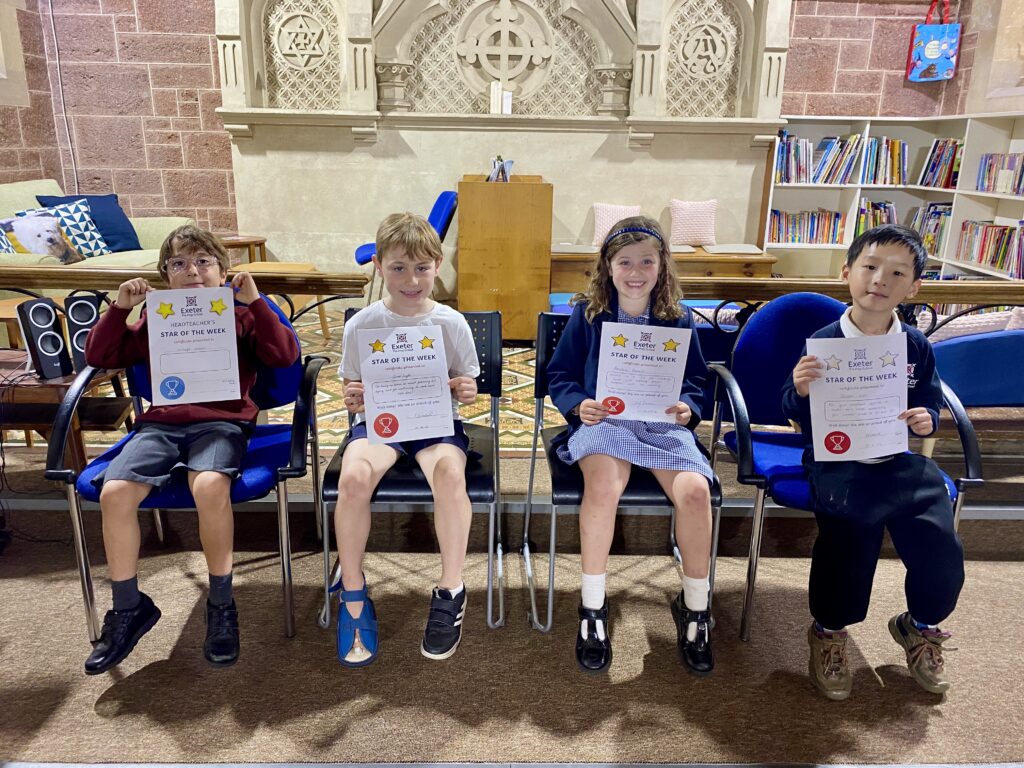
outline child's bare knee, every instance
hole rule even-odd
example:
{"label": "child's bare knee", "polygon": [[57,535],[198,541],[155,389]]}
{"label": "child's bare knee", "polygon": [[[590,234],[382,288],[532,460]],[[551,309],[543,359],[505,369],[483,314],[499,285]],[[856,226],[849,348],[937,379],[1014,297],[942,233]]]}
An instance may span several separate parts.
{"label": "child's bare knee", "polygon": [[372,470],[368,462],[358,460],[343,468],[339,478],[339,496],[341,500],[350,501],[368,501],[374,489],[372,483]]}
{"label": "child's bare knee", "polygon": [[442,490],[448,495],[457,494],[465,489],[465,467],[461,462],[453,458],[440,458],[435,466],[433,476],[435,488]]}
{"label": "child's bare knee", "polygon": [[710,504],[710,489],[707,480],[701,475],[693,473],[687,473],[677,478],[678,499],[680,506],[685,510],[695,512],[704,512]]}
{"label": "child's bare knee", "polygon": [[103,483],[100,492],[100,498],[101,510],[110,510],[121,507],[136,500],[138,495],[136,487],[138,484],[130,481],[122,480],[111,480]]}
{"label": "child's bare knee", "polygon": [[211,471],[197,473],[192,484],[192,490],[193,496],[213,500],[229,496],[230,491],[231,479],[223,473]]}

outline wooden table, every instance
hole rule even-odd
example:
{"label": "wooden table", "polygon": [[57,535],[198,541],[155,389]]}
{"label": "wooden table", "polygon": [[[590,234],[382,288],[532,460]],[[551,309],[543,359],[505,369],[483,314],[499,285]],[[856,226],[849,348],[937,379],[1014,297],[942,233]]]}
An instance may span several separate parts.
{"label": "wooden table", "polygon": [[[316,266],[308,263],[284,262],[267,262],[263,261],[237,265],[232,271],[247,271],[255,275],[263,273],[296,274],[309,274],[318,273]],[[323,336],[326,341],[332,339],[324,305],[320,304],[317,309]],[[300,309],[309,303],[309,295],[292,295],[296,309]],[[320,301],[322,296],[317,295],[315,300]],[[260,287],[259,280],[256,287]]]}
{"label": "wooden table", "polygon": [[[23,350],[0,349],[0,408],[2,412],[4,429],[36,430],[49,440],[58,408],[76,376],[72,375],[44,380],[32,374],[23,377],[28,354]],[[71,426],[65,457],[68,464],[79,474],[86,465],[86,453],[82,432],[90,430],[107,431],[120,429],[132,411],[131,398],[84,395]],[[93,380],[93,389],[120,375],[120,370],[100,372]]]}
{"label": "wooden table", "polygon": [[[679,277],[725,277],[770,278],[777,257],[766,254],[710,254],[697,247],[693,253],[673,252],[673,257]],[[573,253],[551,252],[550,293],[583,291],[587,288],[598,253]]]}
{"label": "wooden table", "polygon": [[249,263],[262,262],[267,262],[266,249],[266,238],[259,236],[252,236],[236,234],[214,234],[225,248],[228,250],[247,248],[248,260]]}

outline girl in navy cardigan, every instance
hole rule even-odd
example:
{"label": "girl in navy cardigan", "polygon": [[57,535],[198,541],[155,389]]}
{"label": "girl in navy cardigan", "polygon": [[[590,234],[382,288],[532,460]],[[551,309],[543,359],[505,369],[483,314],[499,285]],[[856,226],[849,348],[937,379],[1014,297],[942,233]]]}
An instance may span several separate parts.
{"label": "girl in navy cardigan", "polygon": [[676,509],[676,534],[683,560],[683,585],[671,607],[677,630],[680,657],[691,671],[707,674],[714,666],[709,634],[709,573],[712,527],[710,493],[712,471],[691,430],[699,423],[706,366],[694,331],[691,335],[683,383],[678,402],[665,410],[675,416],[675,423],[650,423],[617,418],[608,420],[609,410],[595,399],[602,325],[605,321],[682,328],[691,328],[690,314],[680,306],[680,288],[665,235],[656,221],[642,216],[619,220],[605,240],[587,292],[573,297],[574,310],[548,366],[551,399],[570,425],[558,446],[558,456],[568,464],[579,462],[584,479],[584,492],[579,515],[583,574],[576,653],[579,665],[586,671],[606,670],[612,659],[605,588],[607,566],[618,503],[634,465],[651,470]]}

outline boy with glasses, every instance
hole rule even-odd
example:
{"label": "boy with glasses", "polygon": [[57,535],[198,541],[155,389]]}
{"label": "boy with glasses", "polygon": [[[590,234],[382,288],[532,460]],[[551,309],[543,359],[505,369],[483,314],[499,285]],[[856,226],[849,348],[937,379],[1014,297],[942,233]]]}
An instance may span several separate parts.
{"label": "boy with glasses", "polygon": [[[113,595],[113,608],[105,616],[102,633],[85,663],[86,674],[99,674],[121,663],[162,615],[149,596],[139,592],[137,570],[140,541],[138,507],[152,490],[166,485],[176,473],[185,472],[199,517],[200,537],[208,567],[210,588],[206,608],[207,630],[203,656],[214,667],[230,666],[239,656],[238,618],[232,591],[233,515],[230,499],[231,482],[238,475],[258,408],[249,396],[259,366],[287,367],[294,363],[300,352],[293,332],[259,294],[250,273],[240,272],[230,282],[237,300],[234,307],[241,397],[236,400],[150,407],[137,421],[137,433],[94,482],[101,487],[100,502],[104,543]],[[149,361],[149,345],[145,314],[137,323],[127,324],[129,314],[153,289],[143,277],[121,283],[116,299],[87,337],[86,358],[90,366],[112,369]],[[173,290],[223,286],[230,261],[224,248],[213,235],[188,224],[173,231],[161,246],[157,268]]]}

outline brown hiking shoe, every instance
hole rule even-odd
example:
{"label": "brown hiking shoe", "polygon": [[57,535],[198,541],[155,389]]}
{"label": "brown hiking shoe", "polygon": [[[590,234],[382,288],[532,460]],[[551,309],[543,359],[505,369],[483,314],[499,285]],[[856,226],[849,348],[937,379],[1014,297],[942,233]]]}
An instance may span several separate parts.
{"label": "brown hiking shoe", "polygon": [[809,665],[809,673],[812,683],[830,700],[842,700],[847,698],[852,690],[852,679],[846,655],[847,632],[818,632],[813,621],[808,631],[808,641],[810,648]]}
{"label": "brown hiking shoe", "polygon": [[927,691],[938,694],[945,693],[952,685],[945,677],[942,643],[951,637],[950,633],[935,629],[918,630],[906,612],[891,618],[887,625],[894,640],[905,650],[908,667],[918,684]]}

